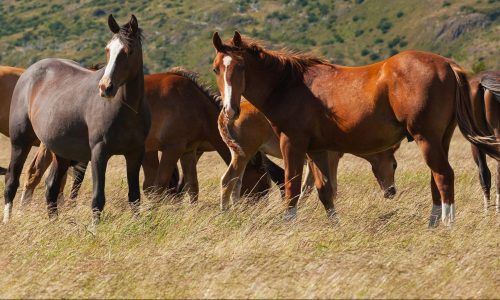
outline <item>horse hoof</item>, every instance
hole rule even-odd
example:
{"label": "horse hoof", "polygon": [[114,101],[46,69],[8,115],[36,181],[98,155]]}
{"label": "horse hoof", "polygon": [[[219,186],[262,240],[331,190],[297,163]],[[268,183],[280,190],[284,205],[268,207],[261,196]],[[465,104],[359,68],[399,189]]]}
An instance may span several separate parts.
{"label": "horse hoof", "polygon": [[221,211],[227,211],[229,208],[230,207],[228,202],[225,201],[221,201],[220,206]]}
{"label": "horse hoof", "polygon": [[328,220],[333,224],[338,224],[339,222],[336,212],[337,211],[333,208],[329,209],[326,212]]}
{"label": "horse hoof", "polygon": [[288,207],[285,212],[284,219],[284,220],[288,222],[291,221],[295,220],[297,216],[297,207],[295,206],[291,207]]}
{"label": "horse hoof", "polygon": [[48,216],[50,221],[52,221],[56,220],[58,216],[58,212],[57,207],[53,208],[48,208]]}
{"label": "horse hoof", "polygon": [[29,189],[27,189],[23,191],[21,197],[21,205],[23,206],[27,205],[31,203],[33,194],[33,190]]}
{"label": "horse hoof", "polygon": [[440,217],[442,214],[442,206],[433,204],[431,213],[429,221],[429,228],[434,228],[438,227],[439,223]]}
{"label": "horse hoof", "polygon": [[454,224],[455,218],[455,209],[454,204],[443,204],[442,215],[442,221],[445,226],[450,227]]}
{"label": "horse hoof", "polygon": [[12,210],[12,203],[6,203],[4,207],[4,212],[3,223],[6,224],[10,221]]}
{"label": "horse hoof", "polygon": [[95,211],[93,212],[92,221],[92,226],[97,226],[100,222],[101,212],[99,211]]}

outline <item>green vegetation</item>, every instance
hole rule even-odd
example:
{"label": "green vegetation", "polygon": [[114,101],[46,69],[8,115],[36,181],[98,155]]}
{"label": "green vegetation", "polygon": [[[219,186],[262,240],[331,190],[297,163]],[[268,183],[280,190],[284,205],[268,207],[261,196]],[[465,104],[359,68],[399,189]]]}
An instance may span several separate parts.
{"label": "green vegetation", "polygon": [[[103,49],[110,36],[106,22],[108,13],[113,13],[120,23],[126,22],[132,12],[136,15],[145,34],[144,50],[145,68],[151,72],[160,72],[171,66],[182,65],[200,72],[205,79],[213,80],[209,70],[214,51],[211,42],[211,36],[217,29],[226,39],[236,30],[264,41],[272,48],[285,47],[292,50],[311,51],[339,64],[360,65],[386,58],[404,49],[417,49],[431,51],[451,57],[470,70],[481,58],[487,68],[500,69],[497,50],[500,46],[500,34],[499,1],[491,0],[478,2],[474,0],[446,1],[423,0],[419,1],[393,0],[366,1],[356,0],[285,0],[281,1],[239,0],[231,2],[193,0],[109,1],[102,0],[76,1],[16,1],[0,1],[0,64],[27,67],[36,60],[46,57],[62,57],[76,60],[84,64],[92,64],[106,60]],[[484,15],[483,25],[475,27],[466,22],[452,26],[444,26],[448,19],[457,22],[473,13]],[[441,41],[438,34],[458,27],[464,29],[451,40]]]}

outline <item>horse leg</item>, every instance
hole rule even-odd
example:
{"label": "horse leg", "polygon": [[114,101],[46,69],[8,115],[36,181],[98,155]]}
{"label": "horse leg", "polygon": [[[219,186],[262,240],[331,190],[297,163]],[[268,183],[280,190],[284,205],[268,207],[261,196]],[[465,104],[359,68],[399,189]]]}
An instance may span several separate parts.
{"label": "horse leg", "polygon": [[128,200],[134,216],[138,216],[138,207],[140,203],[140,191],[139,176],[141,165],[143,161],[144,155],[144,148],[134,152],[129,153],[125,155],[127,172],[128,192]]}
{"label": "horse leg", "polygon": [[280,149],[282,153],[285,167],[285,203],[286,207],[285,220],[292,220],[296,218],[297,210],[297,205],[300,194],[303,168],[306,151],[305,146],[308,143],[293,143],[287,135],[281,133],[280,138]]}
{"label": "horse leg", "polygon": [[182,155],[180,161],[183,174],[184,181],[184,185],[182,189],[183,194],[185,191],[188,195],[191,203],[196,203],[198,200],[199,188],[197,174],[197,169],[196,167],[198,159],[196,151],[192,151]]}
{"label": "horse leg", "polygon": [[175,170],[177,167],[177,162],[185,150],[185,144],[176,144],[168,147],[163,150],[160,162],[155,179],[153,188],[155,193],[160,195],[166,192],[169,193],[176,190],[174,188],[170,188],[171,179]]}
{"label": "horse leg", "polygon": [[88,162],[80,162],[73,166],[73,169],[74,179],[70,194],[70,200],[74,202],[75,201],[82,184],[88,164]]}
{"label": "horse leg", "polygon": [[155,179],[159,166],[159,160],[157,151],[148,151],[150,152],[145,152],[143,162],[142,160],[142,165],[144,173],[143,189],[146,195],[148,195],[150,191],[154,184]]}
{"label": "horse leg", "polygon": [[500,161],[497,161],[497,165],[496,182],[496,212],[499,213],[500,213]]}
{"label": "horse leg", "polygon": [[328,163],[330,175],[330,181],[332,189],[333,197],[335,199],[337,195],[338,187],[337,177],[338,171],[339,162],[343,155],[343,153],[342,153],[330,151],[328,153]]}
{"label": "horse leg", "polygon": [[71,161],[62,158],[54,154],[52,165],[49,174],[46,179],[46,195],[48,215],[50,219],[57,218],[57,203],[59,196],[61,186],[65,177]]}
{"label": "horse leg", "polygon": [[92,210],[93,215],[92,220],[94,225],[98,225],[105,203],[105,177],[107,165],[110,156],[104,148],[103,142],[97,144],[92,148],[91,159],[92,175],[93,187]]}
{"label": "horse leg", "polygon": [[50,165],[53,159],[53,155],[51,151],[48,150],[44,144],[40,144],[37,152],[30,164],[27,172],[25,176],[24,187],[21,196],[21,205],[27,205],[32,201],[33,193],[36,187],[40,182],[45,172]]}
{"label": "horse leg", "polygon": [[310,164],[312,173],[314,177],[314,181],[320,200],[324,206],[326,212],[329,219],[334,220],[336,216],[335,208],[333,201],[333,192],[332,183],[330,182],[331,176],[329,170],[329,155],[327,151],[318,152],[308,153],[308,156],[311,160]]}
{"label": "horse leg", "polygon": [[451,226],[454,222],[455,211],[454,198],[454,173],[447,159],[447,147],[442,147],[444,143],[427,139],[420,135],[414,135],[415,139],[426,162],[432,172],[433,179],[440,196],[441,203],[433,202],[433,208],[431,213],[430,226],[434,226],[433,221],[433,216],[436,215],[441,209],[441,215],[443,223],[447,226]]}
{"label": "horse leg", "polygon": [[[223,176],[221,180],[221,201],[220,205],[222,210],[226,210],[229,208],[229,204],[231,196],[232,196],[233,203],[239,201],[240,194],[241,190],[241,183],[242,179],[246,166],[249,162],[248,155],[242,156],[235,152],[231,151],[232,158],[227,170]],[[240,191],[236,191],[237,188]]]}
{"label": "horse leg", "polygon": [[490,198],[491,178],[491,174],[487,164],[486,157],[483,151],[482,151],[475,145],[471,144],[471,148],[474,161],[478,167],[479,171],[479,176],[480,182],[483,192],[484,206],[484,210],[487,211],[488,209]]}
{"label": "horse leg", "polygon": [[4,197],[5,201],[3,222],[7,224],[10,219],[12,208],[12,204],[16,193],[19,186],[19,178],[21,174],[24,163],[31,148],[32,143],[31,141],[23,144],[28,146],[21,146],[17,144],[11,143],[11,158],[7,172],[5,176],[5,184]]}
{"label": "horse leg", "polygon": [[308,197],[311,193],[314,185],[314,177],[312,169],[313,168],[312,164],[313,162],[309,159],[307,159],[307,165],[304,182],[302,183],[300,196],[298,201],[302,201]]}

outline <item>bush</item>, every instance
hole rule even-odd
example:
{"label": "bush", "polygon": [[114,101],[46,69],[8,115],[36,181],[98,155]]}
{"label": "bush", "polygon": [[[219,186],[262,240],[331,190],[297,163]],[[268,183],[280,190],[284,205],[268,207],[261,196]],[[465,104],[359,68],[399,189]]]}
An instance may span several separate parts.
{"label": "bush", "polygon": [[374,41],[375,44],[380,44],[384,42],[385,41],[381,38],[376,38]]}
{"label": "bush", "polygon": [[290,18],[288,14],[277,12],[279,11],[274,11],[274,12],[266,16],[266,20],[275,19],[279,20],[280,21],[286,20]]}
{"label": "bush", "polygon": [[361,29],[357,29],[359,30],[356,30],[354,35],[356,36],[354,37],[358,37],[361,36],[364,32],[365,31]]}
{"label": "bush", "polygon": [[375,61],[379,59],[380,57],[380,55],[376,53],[372,53],[370,56],[371,61]]}
{"label": "bush", "polygon": [[392,28],[393,24],[386,18],[382,18],[377,26],[377,28],[381,30],[384,34],[386,33]]}
{"label": "bush", "polygon": [[400,17],[404,16],[404,12],[400,11],[396,14],[397,19],[398,18],[402,18]]}
{"label": "bush", "polygon": [[390,48],[394,48],[396,46],[400,43],[401,39],[398,35],[397,37],[392,40],[388,43],[388,47]]}
{"label": "bush", "polygon": [[371,52],[369,50],[365,48],[366,49],[362,49],[361,52],[361,56],[366,56]]}

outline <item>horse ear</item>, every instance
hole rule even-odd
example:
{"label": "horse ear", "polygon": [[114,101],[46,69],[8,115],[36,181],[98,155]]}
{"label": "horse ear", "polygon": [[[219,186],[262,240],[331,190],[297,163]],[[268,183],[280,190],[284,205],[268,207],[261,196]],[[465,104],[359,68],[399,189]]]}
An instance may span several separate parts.
{"label": "horse ear", "polygon": [[112,15],[111,13],[108,18],[108,25],[111,31],[111,32],[115,33],[115,34],[119,32],[120,28],[118,24]]}
{"label": "horse ear", "polygon": [[222,52],[224,47],[223,43],[218,33],[219,32],[215,32],[213,36],[213,44],[215,48],[218,52]]}
{"label": "horse ear", "polygon": [[242,43],[242,39],[240,33],[237,31],[235,31],[233,38],[233,44],[237,47],[241,47]]}
{"label": "horse ear", "polygon": [[137,33],[139,29],[137,18],[132,13],[131,18],[129,22],[130,26],[130,27],[132,34],[136,34]]}

